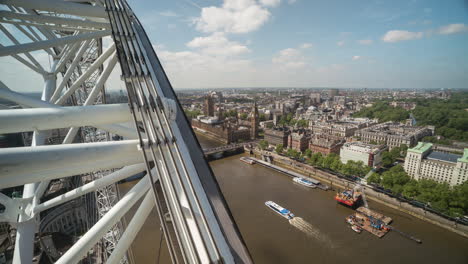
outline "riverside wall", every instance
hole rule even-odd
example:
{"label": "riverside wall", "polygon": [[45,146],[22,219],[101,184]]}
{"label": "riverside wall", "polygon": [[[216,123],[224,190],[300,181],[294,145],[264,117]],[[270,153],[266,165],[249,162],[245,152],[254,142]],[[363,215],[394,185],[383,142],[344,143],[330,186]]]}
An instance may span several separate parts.
{"label": "riverside wall", "polygon": [[[370,188],[363,186],[364,191],[367,199],[371,200],[392,208],[408,214],[425,221],[434,224],[468,238],[468,226],[460,224],[423,209],[389,196],[383,193],[377,192]],[[261,160],[262,153],[273,157],[273,164],[295,171],[309,177],[311,177],[321,181],[324,183],[329,185],[333,188],[337,187],[343,189],[355,188],[356,183],[338,177],[334,175],[318,169],[310,165],[295,161],[283,156],[270,152],[262,152],[255,150],[253,155]]]}

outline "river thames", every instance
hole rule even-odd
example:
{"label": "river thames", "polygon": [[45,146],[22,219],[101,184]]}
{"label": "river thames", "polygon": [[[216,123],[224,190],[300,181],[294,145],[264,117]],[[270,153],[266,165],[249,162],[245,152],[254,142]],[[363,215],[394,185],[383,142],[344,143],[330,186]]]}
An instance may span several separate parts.
{"label": "river thames", "polygon": [[[318,189],[310,189],[293,183],[289,177],[258,165],[249,165],[238,160],[241,154],[215,161],[209,163],[212,168],[255,263],[389,263],[468,263],[468,239],[461,236],[398,211],[371,201],[368,207],[392,218],[394,227],[420,238],[424,243],[418,244],[392,231],[380,239],[365,231],[360,234],[353,232],[345,222],[345,217],[351,214],[352,210],[337,204],[333,198],[335,192],[331,191],[326,192]],[[160,239],[159,226],[154,209],[152,214],[138,235],[132,248],[136,263],[156,263]],[[272,200],[293,212],[299,218],[290,222],[272,211],[263,204],[268,200]],[[203,136],[198,137],[203,149],[217,146],[220,144]],[[161,263],[170,263],[167,252],[164,248],[161,252]],[[125,192],[133,183],[120,184],[121,191]]]}

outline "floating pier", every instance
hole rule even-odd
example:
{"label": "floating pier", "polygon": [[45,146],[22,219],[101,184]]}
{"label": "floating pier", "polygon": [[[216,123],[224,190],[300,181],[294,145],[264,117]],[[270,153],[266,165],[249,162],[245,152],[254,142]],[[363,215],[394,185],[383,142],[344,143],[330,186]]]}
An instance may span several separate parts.
{"label": "floating pier", "polygon": [[392,221],[391,217],[384,216],[384,215],[373,211],[368,208],[364,207],[359,207],[354,214],[350,215],[346,219],[349,224],[354,224],[359,226],[363,229],[374,235],[380,238],[386,235],[391,229],[389,225]]}
{"label": "floating pier", "polygon": [[272,169],[291,177],[297,177],[306,179],[314,184],[319,188],[326,191],[330,189],[331,188],[327,185],[323,184],[319,181],[301,174],[295,172],[270,163],[256,158],[250,157],[247,158],[250,159],[261,165]]}

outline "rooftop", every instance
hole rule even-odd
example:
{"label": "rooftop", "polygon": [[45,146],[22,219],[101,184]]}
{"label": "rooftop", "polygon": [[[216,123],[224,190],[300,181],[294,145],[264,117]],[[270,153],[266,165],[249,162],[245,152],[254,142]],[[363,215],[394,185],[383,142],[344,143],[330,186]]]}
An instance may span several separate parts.
{"label": "rooftop", "polygon": [[436,151],[432,151],[427,157],[427,159],[432,160],[436,160],[448,162],[452,163],[456,163],[459,158],[461,158],[461,155],[459,155],[448,153],[440,152]]}
{"label": "rooftop", "polygon": [[468,162],[468,148],[465,148],[464,151],[464,153],[462,157],[457,160],[460,162]]}
{"label": "rooftop", "polygon": [[361,151],[372,152],[376,152],[383,149],[384,146],[382,145],[369,144],[361,142],[348,142],[344,144],[344,147],[346,147],[354,149],[361,149]]}
{"label": "rooftop", "polygon": [[425,152],[431,148],[432,148],[433,144],[431,143],[423,142],[419,142],[418,145],[413,148],[408,149],[408,151],[420,154]]}

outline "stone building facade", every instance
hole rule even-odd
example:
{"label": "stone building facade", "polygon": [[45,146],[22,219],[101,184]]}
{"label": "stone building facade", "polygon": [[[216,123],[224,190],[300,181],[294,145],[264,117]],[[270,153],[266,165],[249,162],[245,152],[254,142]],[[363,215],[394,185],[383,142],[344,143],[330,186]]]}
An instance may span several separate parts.
{"label": "stone building facade", "polygon": [[283,144],[283,147],[287,148],[288,144],[288,140],[289,132],[286,128],[270,128],[272,129],[265,128],[264,131],[264,140],[268,141],[270,145],[274,145]]}
{"label": "stone building facade", "polygon": [[382,161],[382,154],[386,149],[385,145],[380,145],[368,144],[361,142],[346,142],[342,147],[340,151],[340,159],[342,163],[346,163],[350,160],[357,161],[362,161],[366,165],[372,167],[379,166]]}
{"label": "stone building facade", "polygon": [[325,136],[313,135],[309,143],[309,150],[310,148],[313,153],[322,153],[322,155],[327,155],[331,153],[334,153],[339,155],[340,151],[340,149],[344,143],[344,140],[340,140],[336,138],[328,136]]}
{"label": "stone building facade", "polygon": [[305,131],[296,131],[298,132],[293,132],[289,135],[288,140],[288,148],[291,148],[301,152],[305,151],[309,146],[310,136],[305,133]]}
{"label": "stone building facade", "polygon": [[333,121],[327,122],[310,122],[310,128],[314,134],[328,136],[328,135],[333,136],[344,138],[353,136],[354,133],[361,127],[357,124],[347,122]]}
{"label": "stone building facade", "polygon": [[210,124],[202,122],[196,119],[192,119],[191,124],[193,128],[200,130],[206,133],[206,135],[212,138],[222,142],[228,144],[241,140],[246,141],[250,140],[251,134],[250,129],[243,129],[236,126],[228,123]]}
{"label": "stone building facade", "polygon": [[447,183],[452,186],[458,185],[468,180],[468,149],[464,149],[464,155],[458,155],[450,153],[447,153],[435,150],[432,143],[419,142],[416,147],[408,149],[406,159],[405,157],[404,169],[411,177],[417,180],[424,179],[429,179],[441,183]]}
{"label": "stone building facade", "polygon": [[430,126],[419,127],[415,126],[409,126],[398,123],[391,122],[388,122],[366,128],[356,131],[355,135],[360,138],[360,141],[367,143],[375,142],[381,144],[385,144],[391,149],[395,147],[399,147],[404,144],[408,146],[408,147],[412,147],[416,145],[418,141],[419,141],[426,136],[432,136],[434,131],[434,127]]}

